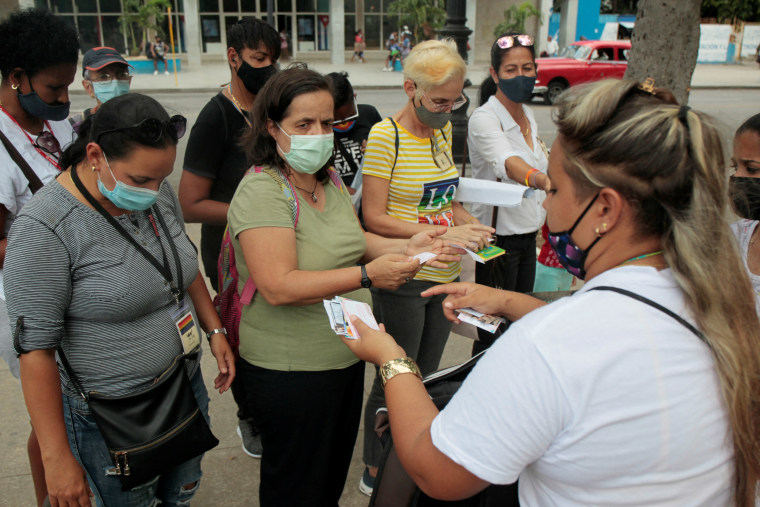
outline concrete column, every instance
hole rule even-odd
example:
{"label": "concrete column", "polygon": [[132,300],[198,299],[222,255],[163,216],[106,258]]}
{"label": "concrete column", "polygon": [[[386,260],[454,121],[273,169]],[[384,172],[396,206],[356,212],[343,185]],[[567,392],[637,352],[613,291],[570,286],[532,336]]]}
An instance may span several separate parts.
{"label": "concrete column", "polygon": [[335,65],[341,65],[345,64],[345,21],[344,0],[330,0],[329,39],[331,58],[331,63]]}
{"label": "concrete column", "polygon": [[185,34],[186,39],[185,42],[187,53],[188,65],[191,67],[201,67],[201,55],[202,51],[201,42],[201,33],[199,27],[199,13],[198,0],[184,0]]}
{"label": "concrete column", "polygon": [[560,18],[560,29],[559,44],[560,48],[564,48],[568,46],[576,40],[576,35],[578,12],[578,2],[574,0],[562,0]]}
{"label": "concrete column", "polygon": [[477,17],[477,1],[468,1],[466,7],[466,18],[469,22],[469,26],[472,27],[472,32],[469,38],[470,44],[470,49],[468,52],[467,64],[474,64],[476,56],[475,55],[475,48],[478,35],[478,23],[476,23]]}
{"label": "concrete column", "polygon": [[536,56],[538,56],[542,51],[546,49],[548,33],[550,19],[552,11],[552,0],[539,0],[539,8],[542,13],[542,23],[540,23],[537,33]]}

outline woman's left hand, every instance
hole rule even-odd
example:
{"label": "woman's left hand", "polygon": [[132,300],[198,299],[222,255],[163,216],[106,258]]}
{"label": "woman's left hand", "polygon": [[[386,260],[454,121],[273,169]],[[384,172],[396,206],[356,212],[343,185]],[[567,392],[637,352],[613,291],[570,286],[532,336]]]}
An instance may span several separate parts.
{"label": "woman's left hand", "polygon": [[342,337],[343,341],[354,354],[360,359],[374,364],[380,366],[393,359],[402,358],[407,357],[405,352],[385,330],[384,325],[379,323],[380,330],[375,330],[366,325],[362,320],[355,316],[350,316],[351,322],[358,332],[359,336],[355,339]]}
{"label": "woman's left hand", "polygon": [[427,261],[426,264],[432,267],[440,269],[447,269],[447,262],[457,262],[461,260],[460,254],[464,253],[462,246],[456,243],[441,238],[447,231],[447,227],[441,227],[433,230],[423,231],[416,234],[409,239],[405,253],[406,255],[413,256],[425,252],[430,252],[436,254],[436,258]]}
{"label": "woman's left hand", "polygon": [[235,359],[234,354],[224,334],[219,333],[211,336],[210,345],[211,351],[217,362],[219,374],[214,381],[214,388],[218,390],[220,394],[228,390],[234,379],[236,374],[235,367]]}

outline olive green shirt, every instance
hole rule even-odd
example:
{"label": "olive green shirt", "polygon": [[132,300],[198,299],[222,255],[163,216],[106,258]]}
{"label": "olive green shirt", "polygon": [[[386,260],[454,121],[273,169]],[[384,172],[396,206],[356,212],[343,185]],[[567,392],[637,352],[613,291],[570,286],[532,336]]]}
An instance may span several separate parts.
{"label": "olive green shirt", "polygon": [[[243,308],[240,326],[240,356],[251,364],[264,368],[285,371],[317,371],[349,367],[358,360],[331,328],[323,303],[298,306],[272,306],[257,291],[251,304]],[[355,266],[365,253],[367,246],[364,234],[355,215],[349,195],[330,182],[324,184],[326,194],[324,211],[319,212],[299,197],[300,213],[295,231],[298,269],[306,271],[322,271]],[[293,220],[286,196],[278,183],[269,174],[251,172],[242,180],[232,200],[228,214],[230,233],[232,237],[237,268],[239,272],[238,289],[242,289],[250,274],[237,237],[244,230],[261,227],[276,227],[293,228]],[[368,289],[358,289],[342,295],[347,298],[372,303]],[[261,258],[257,262],[267,263],[268,259]]]}

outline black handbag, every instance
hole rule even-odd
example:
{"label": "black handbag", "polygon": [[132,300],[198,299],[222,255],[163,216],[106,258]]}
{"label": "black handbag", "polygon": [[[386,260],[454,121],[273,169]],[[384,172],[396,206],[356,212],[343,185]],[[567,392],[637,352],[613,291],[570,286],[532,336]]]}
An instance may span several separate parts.
{"label": "black handbag", "polygon": [[115,471],[122,484],[123,492],[145,483],[164,473],[171,468],[200,455],[218,445],[219,441],[212,433],[199,407],[186,372],[185,360],[197,357],[197,353],[177,356],[170,367],[160,375],[150,387],[138,392],[120,396],[108,396],[93,391],[85,393],[59,346],[58,353],[64,369],[79,393],[88,403],[96,423],[107,446],[115,467]]}

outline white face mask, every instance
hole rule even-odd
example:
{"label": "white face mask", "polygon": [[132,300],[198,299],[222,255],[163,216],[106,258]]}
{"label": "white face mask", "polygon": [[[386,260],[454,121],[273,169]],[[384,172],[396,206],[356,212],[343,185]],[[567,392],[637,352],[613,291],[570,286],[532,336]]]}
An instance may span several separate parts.
{"label": "white face mask", "polygon": [[279,145],[277,145],[280,152],[291,167],[299,173],[314,174],[320,170],[327,162],[333,154],[334,141],[332,132],[327,134],[305,135],[291,135],[286,133],[276,121],[275,123],[278,127],[286,136],[290,138],[291,143],[289,152],[285,153]]}

